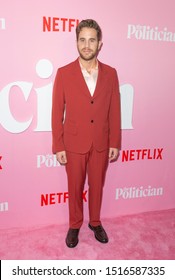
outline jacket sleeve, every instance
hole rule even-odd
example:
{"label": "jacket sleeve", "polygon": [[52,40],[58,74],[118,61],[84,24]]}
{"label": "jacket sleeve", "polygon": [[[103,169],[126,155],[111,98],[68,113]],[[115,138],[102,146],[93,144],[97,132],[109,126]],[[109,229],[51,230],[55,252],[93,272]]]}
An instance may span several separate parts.
{"label": "jacket sleeve", "polygon": [[52,150],[53,154],[58,153],[56,152],[64,151],[65,149],[63,141],[63,124],[64,116],[65,104],[64,91],[62,79],[61,75],[61,71],[58,69],[55,79],[53,88],[52,105]]}
{"label": "jacket sleeve", "polygon": [[120,100],[119,83],[117,73],[115,69],[114,68],[113,83],[113,91],[111,96],[111,100],[109,114],[109,147],[121,149],[121,111]]}

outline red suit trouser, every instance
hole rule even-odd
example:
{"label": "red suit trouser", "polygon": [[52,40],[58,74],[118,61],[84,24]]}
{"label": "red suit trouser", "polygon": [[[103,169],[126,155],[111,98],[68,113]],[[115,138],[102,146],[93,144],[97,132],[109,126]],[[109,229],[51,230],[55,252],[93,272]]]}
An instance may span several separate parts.
{"label": "red suit trouser", "polygon": [[87,173],[88,179],[88,184],[89,188],[88,193],[89,219],[89,223],[93,226],[97,226],[101,224],[100,217],[100,213],[102,201],[103,188],[105,179],[106,172],[108,164],[108,155],[109,151],[107,150],[100,152],[97,151],[92,147],[89,152],[83,154],[79,154],[66,151],[67,159],[66,169],[68,181],[69,203],[69,227],[75,229],[80,228],[83,222],[83,194],[84,186]]}

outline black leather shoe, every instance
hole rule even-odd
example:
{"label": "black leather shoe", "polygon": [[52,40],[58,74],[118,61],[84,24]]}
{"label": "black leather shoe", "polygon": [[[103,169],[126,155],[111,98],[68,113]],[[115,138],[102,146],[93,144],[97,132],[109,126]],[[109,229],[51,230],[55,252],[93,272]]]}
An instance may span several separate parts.
{"label": "black leather shoe", "polygon": [[73,248],[77,245],[79,240],[78,239],[79,229],[71,229],[71,227],[68,231],[66,238],[66,244],[69,248]]}
{"label": "black leather shoe", "polygon": [[108,241],[108,237],[103,227],[101,226],[103,225],[95,226],[91,226],[90,224],[88,225],[90,229],[94,232],[95,237],[99,242],[103,243],[107,243]]}

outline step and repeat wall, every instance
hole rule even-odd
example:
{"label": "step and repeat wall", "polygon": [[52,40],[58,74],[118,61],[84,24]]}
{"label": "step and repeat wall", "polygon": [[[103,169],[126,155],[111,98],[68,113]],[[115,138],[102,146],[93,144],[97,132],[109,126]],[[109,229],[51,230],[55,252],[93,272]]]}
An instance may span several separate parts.
{"label": "step and repeat wall", "polygon": [[[106,1],[100,0],[84,2],[79,0],[40,0],[34,1],[12,0],[0,1],[0,228],[24,227],[68,223],[68,201],[67,180],[64,167],[58,164],[52,152],[51,119],[52,93],[53,84],[57,68],[75,60],[78,56],[76,45],[75,28],[80,20],[93,17],[103,29],[103,46],[98,56],[99,60],[116,68],[119,76],[122,114],[122,147],[118,161],[109,164],[104,190],[102,217],[107,218],[144,212],[170,209],[175,207],[175,127],[174,123],[175,107],[175,30],[174,19],[175,1],[112,0]],[[86,182],[83,195],[85,220],[88,220],[88,186]]]}

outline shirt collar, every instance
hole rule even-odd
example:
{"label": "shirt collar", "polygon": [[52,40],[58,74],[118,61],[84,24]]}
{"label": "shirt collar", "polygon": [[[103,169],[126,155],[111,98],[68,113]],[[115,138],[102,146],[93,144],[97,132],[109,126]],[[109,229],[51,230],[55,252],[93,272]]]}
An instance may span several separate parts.
{"label": "shirt collar", "polygon": [[[81,70],[87,71],[83,66],[80,61],[80,59],[78,59]],[[98,70],[98,60],[96,60],[96,67],[91,70]]]}

